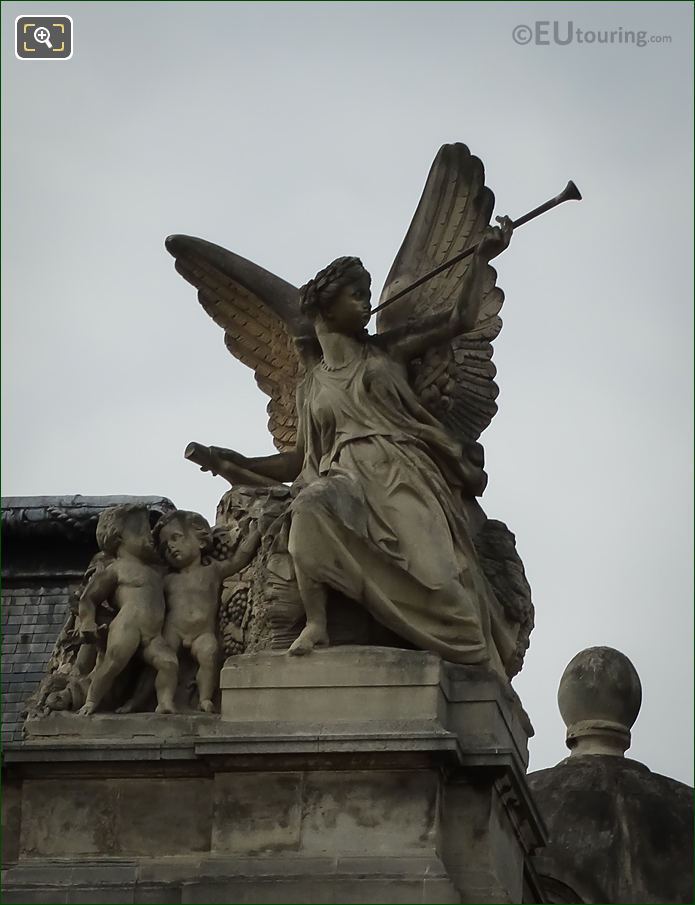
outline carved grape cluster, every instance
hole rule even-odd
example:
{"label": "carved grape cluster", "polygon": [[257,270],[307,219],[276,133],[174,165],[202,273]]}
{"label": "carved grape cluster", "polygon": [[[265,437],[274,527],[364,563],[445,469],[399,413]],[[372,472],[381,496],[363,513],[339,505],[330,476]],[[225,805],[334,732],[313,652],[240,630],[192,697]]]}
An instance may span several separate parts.
{"label": "carved grape cluster", "polygon": [[233,552],[234,544],[230,532],[226,529],[220,530],[216,528],[213,532],[213,541],[210,553],[211,558],[215,560],[222,561],[230,558]]}
{"label": "carved grape cluster", "polygon": [[237,655],[243,653],[245,648],[243,642],[240,642],[232,638],[225,639],[224,646],[225,655],[228,657]]}
{"label": "carved grape cluster", "polygon": [[232,656],[244,652],[245,646],[243,640],[243,633],[247,619],[249,600],[249,586],[245,583],[236,582],[232,587],[226,587],[223,593],[219,619],[219,626],[223,649],[226,656]]}

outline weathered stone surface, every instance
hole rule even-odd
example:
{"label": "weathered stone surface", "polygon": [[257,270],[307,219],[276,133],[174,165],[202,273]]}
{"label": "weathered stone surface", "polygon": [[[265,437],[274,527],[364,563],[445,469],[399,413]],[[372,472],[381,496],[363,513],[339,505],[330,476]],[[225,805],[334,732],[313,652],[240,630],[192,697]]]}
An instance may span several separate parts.
{"label": "weathered stone surface", "polygon": [[624,654],[609,647],[594,647],[582,651],[571,660],[560,681],[558,701],[567,729],[567,742],[571,757],[552,768],[529,774],[529,784],[549,829],[549,844],[533,860],[548,902],[648,902],[671,903],[692,901],[693,881],[693,790],[683,784],[651,772],[646,766],[623,757],[641,702],[641,684],[635,668]]}
{"label": "weathered stone surface", "polygon": [[563,673],[558,690],[558,705],[567,729],[566,743],[573,755],[606,754],[621,756],[630,745],[631,740],[630,731],[640,711],[642,694],[639,676],[629,659],[619,651],[608,647],[593,647],[580,652],[570,662]]}
{"label": "weathered stone surface", "polygon": [[161,884],[152,884],[138,883],[135,888],[134,901],[142,905],[180,905],[181,901],[181,890],[177,887],[172,887]]}
{"label": "weathered stone surface", "polygon": [[211,778],[199,777],[189,779],[182,776],[173,783],[168,779],[134,779],[114,782],[113,787],[117,802],[116,817],[120,853],[139,856],[156,855],[164,850],[174,855],[209,851],[213,816],[213,783]]}
{"label": "weathered stone surface", "polygon": [[[227,860],[178,858],[160,862],[100,865],[98,877],[95,868],[71,867],[64,862],[44,867],[37,863],[5,872],[11,887],[3,890],[3,902],[45,903],[50,902],[136,902],[142,905],[179,905],[183,903],[263,903],[267,902],[308,903],[378,903],[455,903],[462,901],[439,859],[398,858],[326,859],[298,858],[264,858]],[[159,881],[147,879],[159,873]]]}
{"label": "weathered stone surface", "polygon": [[239,721],[333,722],[337,721],[411,719],[432,719],[438,716],[441,696],[439,688],[441,664],[440,658],[426,652],[405,651],[397,649],[346,646],[316,651],[307,658],[289,658],[285,653],[271,652],[230,658],[223,667],[220,680],[223,719]]}
{"label": "weathered stone surface", "polygon": [[220,723],[219,716],[209,716],[203,713],[165,714],[149,713],[115,714],[106,712],[93,714],[88,720],[70,712],[55,712],[45,718],[29,721],[24,729],[27,742],[51,739],[61,743],[64,747],[72,740],[100,739],[127,742],[134,739],[165,741],[179,741],[215,732]]}
{"label": "weathered stone surface", "polygon": [[[2,902],[6,905],[45,905],[49,903],[60,905],[67,902],[67,889],[59,887],[24,886],[15,888],[9,887],[4,883]],[[125,897],[123,901],[128,901]]]}
{"label": "weathered stone surface", "polygon": [[[321,901],[326,902],[481,901],[482,894],[510,903],[521,889],[530,854],[542,840],[542,833],[523,781],[523,762],[513,738],[522,732],[518,714],[484,670],[470,700],[447,700],[440,660],[420,651],[341,650],[335,648],[299,661],[270,656],[275,664],[288,664],[294,689],[312,689],[329,700],[332,694],[349,693],[348,712],[361,717],[360,700],[373,689],[397,690],[397,676],[427,693],[403,698],[406,717],[409,699],[420,719],[333,719],[235,722],[216,715],[103,714],[87,720],[66,712],[33,722],[25,745],[8,753],[8,767],[21,784],[20,858],[5,874],[5,889],[27,901],[51,900],[46,889],[71,889],[69,895],[110,902],[119,888],[124,901],[201,902]],[[444,726],[450,707],[457,708],[456,726],[468,728],[459,736]],[[498,716],[489,730],[480,723],[482,705]],[[241,691],[275,694],[277,682]],[[269,657],[254,660],[258,680]],[[465,697],[451,680],[449,691],[453,699]],[[325,685],[333,661],[334,690]],[[466,707],[476,712],[469,724],[465,718]]]}
{"label": "weathered stone surface", "polygon": [[378,721],[386,730],[396,719],[404,721],[428,720],[452,732],[468,750],[504,749],[512,752],[523,771],[528,761],[528,737],[534,732],[517,698],[509,686],[492,670],[448,664],[429,652],[376,647],[347,646],[314,651],[310,657],[291,659],[281,652],[267,652],[230,658],[223,667],[221,679],[223,721],[233,722],[287,722],[299,727],[308,723],[337,725],[341,722]]}
{"label": "weathered stone surface", "polygon": [[456,734],[466,748],[481,747],[484,739],[491,748],[511,748],[525,769],[528,763],[528,740],[534,733],[531,723],[518,698],[510,685],[503,683],[494,671],[478,667],[472,667],[443,663],[440,683],[446,706],[445,726]]}
{"label": "weathered stone surface", "polygon": [[[523,898],[524,868],[524,849],[508,830],[509,822],[515,823],[515,812],[522,813],[504,780],[497,780],[491,795],[473,781],[465,780],[447,788],[443,801],[443,818],[446,828],[443,837],[445,862],[455,866],[457,887],[463,891],[464,901],[481,902],[521,902]],[[523,838],[524,830],[517,824],[517,830]],[[526,844],[535,842],[528,838]]]}
{"label": "weathered stone surface", "polygon": [[302,847],[309,853],[323,854],[338,852],[343,856],[356,855],[415,855],[434,850],[438,779],[432,771],[373,771],[339,772],[315,771],[305,776],[302,821]]}
{"label": "weathered stone surface", "polygon": [[113,803],[108,781],[90,780],[37,780],[23,786],[22,799],[22,820],[20,851],[23,856],[49,856],[107,854],[115,854],[110,809]]}
{"label": "weathered stone surface", "polygon": [[212,779],[202,777],[191,779],[181,777],[174,781],[157,778],[107,778],[69,779],[61,778],[38,780],[23,784],[23,815],[20,852],[22,857],[67,857],[97,855],[136,855],[143,857],[164,853],[175,855],[196,851],[209,851],[212,822]]}
{"label": "weathered stone surface", "polygon": [[299,849],[302,824],[302,795],[304,778],[302,773],[256,773],[240,772],[220,774],[215,777],[214,803],[215,821],[212,836],[212,851],[217,853],[230,852],[246,855]]}
{"label": "weathered stone surface", "polygon": [[2,843],[2,864],[8,864],[17,860],[19,852],[19,837],[21,826],[22,793],[20,781],[4,780],[2,784],[2,831],[1,835]]}
{"label": "weathered stone surface", "polygon": [[[693,795],[691,788],[672,779],[651,772],[646,766],[628,759],[611,755],[571,756],[555,767],[528,775],[529,784],[548,828],[549,844],[535,859],[537,871],[552,889],[554,882],[569,888],[585,902],[642,902],[683,903],[692,901],[693,879]],[[556,897],[550,901],[567,901]]]}

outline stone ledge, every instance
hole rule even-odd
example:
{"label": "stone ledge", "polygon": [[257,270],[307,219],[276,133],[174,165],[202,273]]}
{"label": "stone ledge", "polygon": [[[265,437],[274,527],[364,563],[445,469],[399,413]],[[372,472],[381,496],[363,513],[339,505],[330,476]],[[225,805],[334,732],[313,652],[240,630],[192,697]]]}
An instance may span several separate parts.
{"label": "stone ledge", "polygon": [[[3,905],[44,905],[48,902],[58,905],[109,905],[201,905],[227,905],[231,902],[258,905],[271,902],[281,905],[294,905],[299,902],[309,905],[326,905],[330,903],[382,903],[390,905],[411,905],[415,903],[431,903],[435,905],[459,905],[461,898],[449,878],[360,877],[335,875],[317,880],[310,876],[298,878],[230,878],[222,880],[202,881],[193,880],[179,885],[140,883],[125,887],[86,886],[56,887],[6,887],[3,891]],[[478,902],[489,901],[500,902],[500,898],[489,900],[475,898]]]}
{"label": "stone ledge", "polygon": [[451,903],[461,901],[442,862],[437,857],[361,857],[349,858],[282,856],[275,855],[255,858],[188,857],[130,860],[104,858],[75,866],[74,862],[60,859],[20,864],[3,872],[3,903],[17,903],[136,902],[140,903],[247,902],[412,902]]}
{"label": "stone ledge", "polygon": [[376,856],[372,857],[310,857],[289,853],[280,855],[272,854],[255,857],[203,856],[183,856],[137,859],[112,858],[86,859],[79,864],[68,858],[36,859],[15,865],[2,871],[4,882],[29,884],[39,886],[69,884],[154,882],[166,883],[183,882],[192,878],[211,879],[233,875],[244,877],[290,877],[309,873],[313,875],[352,874],[388,877],[402,876],[407,873],[435,878],[446,876],[446,869],[438,857],[401,857]]}
{"label": "stone ledge", "polygon": [[[35,735],[21,746],[6,749],[3,760],[8,764],[75,762],[154,761],[193,761],[216,756],[337,754],[431,752],[456,753],[459,747],[456,736],[444,729],[436,721],[396,721],[389,726],[377,726],[373,723],[307,724],[299,730],[295,724],[227,724],[227,732],[177,739],[169,738],[156,742],[147,737],[139,736],[123,739],[114,734],[95,737],[53,734],[43,736]],[[168,717],[175,725],[176,717]]]}
{"label": "stone ledge", "polygon": [[345,646],[316,651],[304,658],[292,658],[280,651],[230,658],[222,671],[222,714],[97,714],[87,718],[64,712],[25,724],[25,743],[7,748],[6,763],[60,761],[182,761],[221,756],[327,754],[373,752],[450,752],[462,756],[510,752],[522,774],[528,762],[527,741],[531,728],[511,687],[489,669],[450,665],[431,653],[398,649]]}

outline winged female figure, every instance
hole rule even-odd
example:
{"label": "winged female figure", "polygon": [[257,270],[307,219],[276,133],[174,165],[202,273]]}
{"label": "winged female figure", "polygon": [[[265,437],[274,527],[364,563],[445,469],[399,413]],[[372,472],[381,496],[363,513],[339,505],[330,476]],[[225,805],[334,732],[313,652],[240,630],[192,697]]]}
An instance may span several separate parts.
{"label": "winged female figure", "polygon": [[486,576],[472,538],[486,518],[476,501],[486,484],[479,436],[497,410],[491,340],[499,333],[502,295],[489,262],[509,245],[513,228],[509,218],[498,218],[499,227],[489,226],[495,198],[484,183],[483,165],[462,143],[442,146],[433,164],[420,203],[382,292],[381,301],[470,245],[479,243],[475,253],[381,312],[375,335],[366,331],[371,314],[371,278],[358,257],[338,257],[299,289],[221,247],[187,236],[171,236],[166,243],[180,273],[197,288],[202,307],[224,328],[227,348],[253,369],[260,388],[269,395],[269,426],[279,453],[252,458],[230,449],[212,447],[209,468],[235,482],[294,482],[288,545],[307,623],[289,650],[300,655],[329,642],[326,618],[327,599],[334,590],[367,609],[378,622],[418,648],[430,650],[455,663],[486,665],[511,676],[518,658],[520,622],[512,622]]}

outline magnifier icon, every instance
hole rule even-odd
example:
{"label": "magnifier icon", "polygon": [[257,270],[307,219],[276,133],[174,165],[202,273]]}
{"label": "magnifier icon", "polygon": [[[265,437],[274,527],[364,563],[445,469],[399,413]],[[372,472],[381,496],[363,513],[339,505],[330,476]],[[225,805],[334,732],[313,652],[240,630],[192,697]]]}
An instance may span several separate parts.
{"label": "magnifier icon", "polygon": [[35,41],[39,43],[45,44],[49,49],[52,49],[52,45],[50,39],[50,33],[48,29],[44,26],[40,26],[34,30],[33,36]]}

